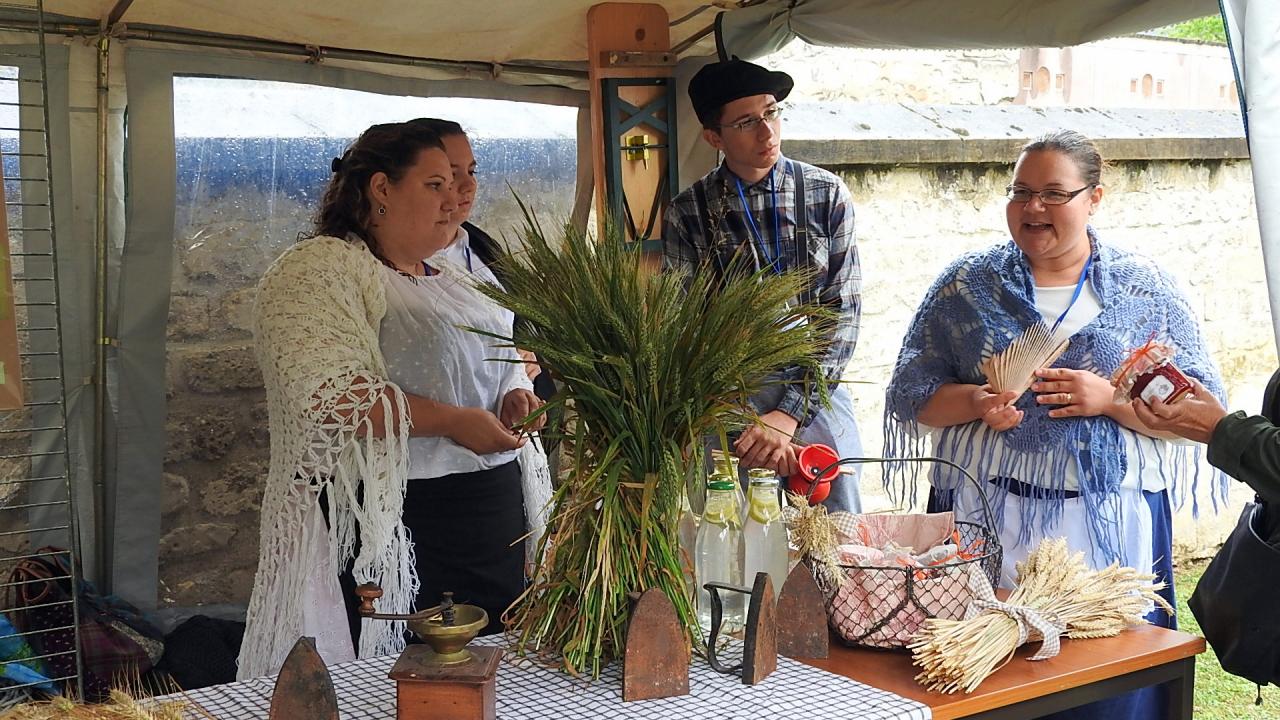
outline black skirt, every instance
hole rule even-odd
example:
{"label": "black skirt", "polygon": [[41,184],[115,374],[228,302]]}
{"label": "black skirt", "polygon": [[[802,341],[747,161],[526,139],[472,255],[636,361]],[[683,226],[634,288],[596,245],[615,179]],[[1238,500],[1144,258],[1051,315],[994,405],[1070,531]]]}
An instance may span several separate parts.
{"label": "black skirt", "polygon": [[[442,591],[453,591],[455,602],[479,606],[488,613],[489,623],[481,635],[502,632],[501,615],[525,588],[524,543],[520,539],[527,533],[520,470],[516,460],[492,469],[428,479],[409,479],[402,518],[413,546],[420,587],[415,609],[438,605]],[[361,619],[356,611],[355,583],[349,562],[339,578],[354,644],[357,648]],[[327,501],[322,493],[321,504],[327,518]]]}

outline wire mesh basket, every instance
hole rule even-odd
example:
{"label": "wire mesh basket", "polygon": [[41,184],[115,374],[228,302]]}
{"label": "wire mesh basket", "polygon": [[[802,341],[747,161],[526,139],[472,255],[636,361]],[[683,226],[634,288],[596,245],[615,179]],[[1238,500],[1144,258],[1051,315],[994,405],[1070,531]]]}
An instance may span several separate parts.
{"label": "wire mesh basket", "polygon": [[931,462],[947,465],[961,472],[976,487],[986,524],[955,520],[952,538],[959,551],[954,559],[927,566],[888,566],[841,563],[839,582],[823,584],[829,624],[845,645],[890,649],[904,648],[928,618],[962,619],[970,602],[969,578],[971,572],[983,572],[993,587],[998,581],[1002,560],[1002,551],[993,515],[983,488],[972,475],[953,463],[939,458],[920,457],[900,459],[868,458],[844,458],[831,466],[870,463],[908,462]]}

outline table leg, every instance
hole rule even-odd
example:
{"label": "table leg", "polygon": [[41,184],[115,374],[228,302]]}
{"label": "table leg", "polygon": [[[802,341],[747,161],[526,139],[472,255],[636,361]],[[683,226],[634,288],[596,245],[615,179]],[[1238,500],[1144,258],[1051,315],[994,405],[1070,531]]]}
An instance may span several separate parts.
{"label": "table leg", "polygon": [[1195,656],[1178,661],[1180,671],[1177,676],[1165,684],[1168,695],[1168,706],[1171,720],[1192,720],[1194,707]]}

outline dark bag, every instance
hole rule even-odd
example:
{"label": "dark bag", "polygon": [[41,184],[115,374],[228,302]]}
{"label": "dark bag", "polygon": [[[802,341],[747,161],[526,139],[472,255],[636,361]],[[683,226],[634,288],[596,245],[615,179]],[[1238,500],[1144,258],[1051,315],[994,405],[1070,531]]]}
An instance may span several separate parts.
{"label": "dark bag", "polygon": [[1247,679],[1261,686],[1270,683],[1280,684],[1280,582],[1280,548],[1276,544],[1280,538],[1266,537],[1267,513],[1276,509],[1258,501],[1246,506],[1235,529],[1203,573],[1188,603],[1206,639],[1217,655],[1224,670]]}
{"label": "dark bag", "polygon": [[67,550],[46,546],[37,551],[37,556],[21,560],[14,566],[9,578],[11,620],[19,632],[29,633],[28,640],[37,654],[50,656],[44,659],[52,676],[61,679],[76,675],[74,599],[78,605],[81,658],[84,670],[83,681],[86,699],[92,701],[104,698],[111,687],[137,678],[150,669],[163,653],[162,633],[143,618],[137,609],[119,598],[99,595],[90,583],[81,580],[74,595],[71,590],[71,573]]}
{"label": "dark bag", "polygon": [[164,655],[155,668],[166,673],[183,691],[236,681],[237,661],[245,630],[245,623],[197,615],[188,619],[166,636]]}

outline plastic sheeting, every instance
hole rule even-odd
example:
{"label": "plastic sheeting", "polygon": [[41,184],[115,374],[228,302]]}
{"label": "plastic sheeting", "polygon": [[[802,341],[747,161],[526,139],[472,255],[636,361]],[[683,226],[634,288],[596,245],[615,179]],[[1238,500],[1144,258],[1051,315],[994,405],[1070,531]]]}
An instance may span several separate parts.
{"label": "plastic sheeting", "polygon": [[1277,347],[1280,347],[1280,71],[1280,3],[1273,0],[1224,0],[1223,9],[1238,77],[1240,94],[1252,164],[1258,220]]}

